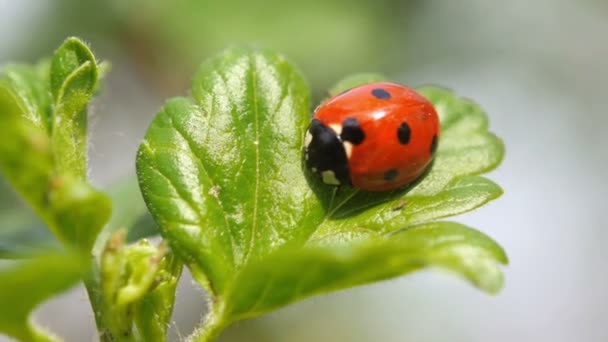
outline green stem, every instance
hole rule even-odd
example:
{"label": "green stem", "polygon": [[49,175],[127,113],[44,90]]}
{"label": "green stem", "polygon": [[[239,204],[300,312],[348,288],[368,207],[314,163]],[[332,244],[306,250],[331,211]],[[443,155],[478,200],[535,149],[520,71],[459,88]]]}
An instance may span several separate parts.
{"label": "green stem", "polygon": [[[109,342],[120,341],[124,342],[133,341],[137,340],[132,334],[128,323],[127,327],[123,326],[127,322],[121,320],[125,319],[126,315],[120,315],[113,311],[109,310],[104,306],[103,299],[101,296],[101,288],[99,284],[99,278],[98,268],[94,268],[90,275],[84,281],[88,294],[92,309],[94,312],[95,320],[100,342]],[[124,331],[123,334],[118,334],[119,331]],[[129,332],[126,335],[124,332]]]}
{"label": "green stem", "polygon": [[120,325],[125,322],[121,321],[124,317],[108,309],[104,304],[104,299],[102,294],[99,264],[93,256],[91,259],[92,264],[90,273],[85,277],[84,282],[85,286],[94,315],[99,338],[99,342],[128,341],[134,341],[135,337],[130,334],[126,334],[114,335],[119,331],[130,331],[130,329],[125,329]]}
{"label": "green stem", "polygon": [[216,302],[214,302],[211,307],[210,311],[190,337],[191,338],[186,339],[191,342],[212,342],[216,340],[224,329],[231,323],[225,319],[221,313],[222,310],[219,308]]}
{"label": "green stem", "polygon": [[103,317],[102,308],[103,307],[102,302],[100,282],[99,276],[100,278],[99,266],[95,258],[91,258],[91,271],[87,275],[83,281],[88,295],[92,310],[94,314],[97,329],[100,335],[101,342],[103,341],[103,337],[105,329],[102,317]]}

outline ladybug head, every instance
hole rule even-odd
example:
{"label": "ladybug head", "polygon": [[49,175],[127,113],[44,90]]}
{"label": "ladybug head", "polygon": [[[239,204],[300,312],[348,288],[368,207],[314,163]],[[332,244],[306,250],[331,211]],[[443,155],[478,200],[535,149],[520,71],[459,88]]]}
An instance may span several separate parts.
{"label": "ladybug head", "polygon": [[313,119],[306,133],[305,148],[305,152],[306,166],[315,174],[321,177],[324,183],[332,185],[341,185],[350,184],[347,156],[343,142],[338,132],[327,126],[317,119]]}

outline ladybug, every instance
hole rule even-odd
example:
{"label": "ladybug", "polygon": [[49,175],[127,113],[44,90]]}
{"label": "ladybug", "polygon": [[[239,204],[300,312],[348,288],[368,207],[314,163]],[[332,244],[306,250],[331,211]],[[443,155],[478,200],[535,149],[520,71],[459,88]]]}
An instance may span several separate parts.
{"label": "ladybug", "polygon": [[440,127],[437,112],[430,102],[410,88],[395,83],[381,82],[363,85],[344,92],[327,100],[316,109],[305,137],[305,156],[306,166],[326,184],[335,185],[349,185],[368,191],[387,191],[404,187],[419,178],[430,164],[437,148]]}

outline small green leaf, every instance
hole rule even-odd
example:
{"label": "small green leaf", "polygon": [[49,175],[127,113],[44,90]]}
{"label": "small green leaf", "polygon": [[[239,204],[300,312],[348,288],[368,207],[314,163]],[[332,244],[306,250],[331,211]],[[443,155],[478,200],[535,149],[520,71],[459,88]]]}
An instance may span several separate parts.
{"label": "small green leaf", "polygon": [[93,95],[98,83],[98,70],[96,61],[91,51],[83,42],[76,38],[69,38],[57,50],[51,61],[50,77],[51,91],[53,95],[55,105],[52,120],[52,128],[51,141],[57,169],[62,173],[69,173],[82,179],[86,179],[86,141],[87,113],[86,108]]}
{"label": "small green leaf", "polygon": [[448,222],[436,222],[411,227],[388,237],[369,241],[349,246],[331,247],[314,247],[277,252],[244,268],[234,281],[222,314],[235,320],[253,317],[300,299],[313,295],[369,283],[398,276],[426,267],[439,267],[450,270],[462,275],[478,287],[491,293],[495,293],[501,288],[503,280],[498,264],[508,262],[503,249],[488,237],[478,231],[456,223]]}
{"label": "small green leaf", "polygon": [[55,339],[44,333],[29,320],[29,314],[34,308],[46,299],[63,291],[74,285],[87,272],[87,264],[79,256],[60,254],[48,254],[35,257],[26,261],[19,262],[9,267],[0,269],[0,320],[0,331],[14,338],[24,341],[54,341]]}
{"label": "small green leaf", "polygon": [[162,341],[166,340],[167,330],[171,321],[177,285],[182,269],[182,262],[172,253],[168,253],[162,260],[158,271],[156,275],[153,287],[135,304],[134,315],[135,324],[140,335],[142,341]]}
{"label": "small green leaf", "polygon": [[[91,64],[96,65],[94,56],[89,48],[82,41],[74,37],[72,37],[65,40],[63,44],[56,50],[51,62],[51,76],[50,78],[52,95],[56,102],[60,102],[65,93],[66,84],[70,82],[66,81],[72,77],[74,73],[84,65]],[[92,82],[84,82],[88,86],[84,88],[92,88],[88,85]],[[93,82],[93,86],[97,81]]]}
{"label": "small green leaf", "polygon": [[[53,233],[61,242],[88,252],[91,248],[97,234],[106,222],[110,212],[111,204],[105,195],[97,191],[85,181],[86,159],[86,101],[90,100],[88,93],[89,84],[97,82],[96,74],[87,72],[89,67],[78,67],[71,55],[71,50],[77,50],[77,39],[69,39],[58,51],[50,64],[46,62],[34,67],[20,65],[4,67],[0,73],[0,119],[3,123],[0,127],[0,134],[4,139],[0,147],[0,170],[9,182],[42,219]],[[67,113],[72,109],[78,111],[78,119]],[[60,88],[56,88],[49,89],[50,84],[62,83]],[[54,105],[51,99],[51,93],[55,96]],[[90,66],[95,61],[83,63]]]}
{"label": "small green leaf", "polygon": [[50,132],[51,98],[48,92],[48,80],[49,64],[44,62],[34,67],[26,65],[8,65],[0,69],[0,109],[8,115],[21,115],[26,120],[30,122],[37,127],[41,127],[45,131]]}
{"label": "small green leaf", "polygon": [[161,341],[166,339],[166,330],[171,316],[177,282],[181,273],[181,262],[171,254],[166,254],[166,245],[155,247],[146,240],[142,240],[132,246],[125,246],[124,231],[119,231],[110,239],[101,257],[100,284],[102,297],[99,320],[106,329],[103,334],[111,337],[112,340],[123,341],[144,340]]}
{"label": "small green leaf", "polygon": [[[131,296],[131,300],[126,301],[123,299],[120,305],[117,302],[117,298],[128,282],[135,283],[134,278],[131,278],[131,270],[128,257],[127,259],[128,250],[124,243],[124,231],[119,231],[110,239],[101,257],[100,268],[101,308],[99,307],[102,325],[106,331],[102,331],[103,334],[110,336],[109,340],[119,339],[119,341],[133,341],[133,337],[132,316],[130,304],[138,298]],[[155,248],[146,243],[144,246],[135,247],[139,255],[145,254],[144,256],[150,258],[156,254]],[[128,292],[138,292],[139,295],[148,289],[134,285]],[[146,272],[140,268],[138,274],[146,274],[146,280],[150,279],[156,271],[155,267],[151,272]],[[150,284],[142,284],[145,286]]]}
{"label": "small green leaf", "polygon": [[112,204],[106,195],[94,189],[87,183],[66,177],[62,179],[57,179],[49,195],[50,210],[56,223],[56,230],[65,241],[77,245],[81,251],[90,251],[99,231],[108,219],[112,208]]}
{"label": "small green leaf", "polygon": [[152,285],[155,279],[156,274],[160,267],[160,261],[165,253],[165,249],[152,246],[147,240],[142,240],[127,249],[125,254],[126,262],[126,269],[128,276],[125,282],[117,292],[115,298],[117,306],[125,306],[133,303],[141,299],[146,293]]}

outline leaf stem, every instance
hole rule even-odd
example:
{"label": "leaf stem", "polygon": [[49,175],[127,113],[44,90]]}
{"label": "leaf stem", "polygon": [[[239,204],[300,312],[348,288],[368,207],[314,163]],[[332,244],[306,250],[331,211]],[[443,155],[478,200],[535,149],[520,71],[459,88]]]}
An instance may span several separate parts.
{"label": "leaf stem", "polygon": [[112,340],[107,327],[105,326],[103,317],[104,313],[102,312],[103,308],[100,283],[100,273],[99,266],[94,257],[91,257],[92,266],[90,272],[84,277],[83,282],[89,298],[89,300],[94,316],[99,338],[102,342]]}
{"label": "leaf stem", "polygon": [[211,309],[206,316],[192,334],[187,340],[189,342],[211,342],[215,341],[222,331],[231,323],[226,320],[221,312],[220,305],[216,302],[211,302]]}

